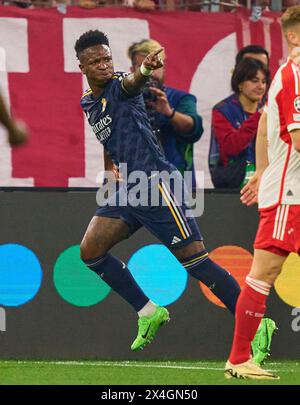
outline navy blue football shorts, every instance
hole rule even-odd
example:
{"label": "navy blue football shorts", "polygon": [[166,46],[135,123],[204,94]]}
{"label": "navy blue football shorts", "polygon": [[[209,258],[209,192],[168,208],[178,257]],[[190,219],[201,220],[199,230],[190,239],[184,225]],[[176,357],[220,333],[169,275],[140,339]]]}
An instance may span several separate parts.
{"label": "navy blue football shorts", "polygon": [[[196,240],[202,241],[203,239],[196,221],[193,216],[186,216],[186,212],[188,208],[185,198],[178,199],[173,192],[172,186],[161,181],[156,185],[158,188],[159,204],[134,205],[127,194],[127,198],[131,203],[120,203],[120,201],[124,201],[124,197],[120,197],[119,191],[114,195],[113,204],[109,203],[103,206],[99,206],[96,211],[95,215],[112,218],[118,218],[123,220],[128,225],[129,229],[130,235],[143,226],[147,229],[165,245],[171,249],[175,249],[183,247]],[[116,199],[119,202],[115,204]]]}

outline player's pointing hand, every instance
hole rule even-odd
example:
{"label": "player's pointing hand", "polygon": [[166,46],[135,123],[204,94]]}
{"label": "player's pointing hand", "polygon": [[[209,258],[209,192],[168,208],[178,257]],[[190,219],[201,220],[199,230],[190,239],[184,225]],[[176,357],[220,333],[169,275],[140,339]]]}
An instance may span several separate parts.
{"label": "player's pointing hand", "polygon": [[165,48],[161,48],[157,50],[157,51],[149,53],[145,59],[144,58],[143,64],[145,67],[149,69],[154,70],[161,68],[163,65],[163,61],[159,55],[164,49]]}

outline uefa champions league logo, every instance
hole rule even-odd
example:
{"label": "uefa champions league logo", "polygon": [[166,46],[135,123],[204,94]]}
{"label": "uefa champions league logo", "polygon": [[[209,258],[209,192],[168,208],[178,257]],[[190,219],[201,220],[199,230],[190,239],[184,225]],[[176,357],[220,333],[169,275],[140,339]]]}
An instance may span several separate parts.
{"label": "uefa champions league logo", "polygon": [[294,107],[297,112],[300,113],[300,97],[296,97],[294,101]]}

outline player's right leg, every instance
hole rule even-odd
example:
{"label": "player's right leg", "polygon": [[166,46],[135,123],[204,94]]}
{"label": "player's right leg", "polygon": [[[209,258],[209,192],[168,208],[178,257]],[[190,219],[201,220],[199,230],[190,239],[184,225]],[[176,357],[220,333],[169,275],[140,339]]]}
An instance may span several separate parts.
{"label": "player's right leg", "polygon": [[145,306],[149,300],[140,288],[135,281],[126,265],[116,257],[109,253],[109,250],[118,243],[128,237],[129,233],[129,227],[121,218],[113,218],[98,216],[94,216],[89,225],[81,243],[81,258],[88,267],[96,273],[116,292],[129,303],[138,311]]}
{"label": "player's right leg", "polygon": [[124,221],[119,218],[115,218],[99,216],[94,216],[90,222],[81,243],[80,249],[82,261],[86,261],[99,256],[104,255],[114,246],[118,243],[125,239],[129,237],[129,227]]}
{"label": "player's right leg", "polygon": [[[108,253],[111,248],[121,241],[127,238],[130,234],[130,226],[123,219],[100,216],[94,216],[88,227],[81,244],[81,258],[88,267],[96,273],[116,292],[133,307],[139,316],[138,331],[138,335],[132,345],[132,350],[139,350],[152,341],[159,327],[169,320],[169,314],[167,310],[154,304],[144,293],[134,279],[126,265],[116,257]],[[134,223],[133,228],[137,229],[139,224]],[[131,219],[127,218],[129,223]]]}
{"label": "player's right leg", "polygon": [[236,307],[234,339],[230,356],[225,368],[225,374],[227,378],[230,373],[232,377],[245,378],[266,378],[268,379],[277,377],[271,374],[267,375],[265,370],[253,366],[250,360],[251,342],[255,335],[266,310],[266,302],[271,288],[280,272],[286,257],[286,255],[277,254],[270,251],[260,249],[256,249],[254,253],[254,258],[251,270],[246,279],[246,285],[241,292]]}

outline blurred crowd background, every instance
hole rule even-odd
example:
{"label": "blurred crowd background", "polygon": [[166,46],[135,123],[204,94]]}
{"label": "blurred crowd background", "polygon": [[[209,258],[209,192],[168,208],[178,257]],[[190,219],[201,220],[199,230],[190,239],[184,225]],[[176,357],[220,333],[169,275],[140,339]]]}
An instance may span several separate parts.
{"label": "blurred crowd background", "polygon": [[[76,114],[80,90],[86,87],[71,75],[80,71],[74,58],[73,43],[81,31],[97,27],[97,19],[102,16],[114,18],[125,17],[116,29],[109,19],[102,23],[112,38],[115,62],[118,69],[134,72],[149,53],[164,47],[164,66],[153,73],[143,92],[144,101],[152,129],[167,159],[182,173],[192,173],[192,188],[202,187],[197,174],[204,173],[204,188],[239,189],[244,186],[255,171],[255,146],[258,123],[263,110],[272,76],[288,55],[280,29],[280,11],[297,4],[300,0],[228,0],[224,1],[174,0],[0,0],[0,4],[14,8],[2,7],[3,16],[24,15],[30,23],[30,31],[24,22],[8,18],[0,27],[0,51],[7,54],[7,64],[1,73],[2,95],[10,106],[13,115],[23,118],[31,132],[29,145],[19,155],[6,149],[6,160],[0,172],[0,184],[8,186],[29,184],[37,186],[85,187],[93,186],[100,166],[110,171],[103,156],[100,163],[95,140],[89,130],[83,128],[82,113]],[[21,142],[25,136],[17,123],[7,126],[10,146]],[[19,92],[18,72],[29,73],[19,78],[27,85],[27,93]],[[186,11],[195,11],[184,17],[178,30],[178,17]],[[53,46],[44,53],[44,42],[51,40]],[[71,126],[62,124],[59,115],[64,110],[64,122],[72,122]],[[65,19],[64,34],[60,31],[61,19]],[[26,10],[35,8],[40,17],[36,19],[35,14]],[[178,65],[181,49],[185,49],[184,57]],[[66,82],[66,77],[72,81],[72,93]],[[63,41],[64,63],[61,59],[61,41]],[[7,113],[1,123],[10,122]],[[47,92],[48,98],[44,100],[41,89]],[[71,11],[78,19],[68,18]],[[20,178],[16,180],[17,167],[20,171]],[[67,104],[62,94],[69,94]],[[31,108],[27,109],[29,92]],[[46,85],[45,76],[52,85]],[[30,67],[24,62],[30,59]],[[134,24],[127,22],[132,17]],[[44,151],[44,142],[49,146]],[[27,37],[31,45],[27,48]],[[188,42],[194,46],[185,47]]]}
{"label": "blurred crowd background", "polygon": [[299,0],[226,0],[224,1],[214,0],[130,0],[0,0],[0,5],[12,5],[24,8],[47,8],[56,7],[63,13],[67,6],[77,6],[89,9],[100,7],[132,7],[141,10],[165,10],[169,11],[176,10],[185,10],[199,12],[233,12],[240,8],[252,8],[255,15],[259,17],[260,13],[264,10],[269,11],[283,11],[287,8],[299,4]]}

